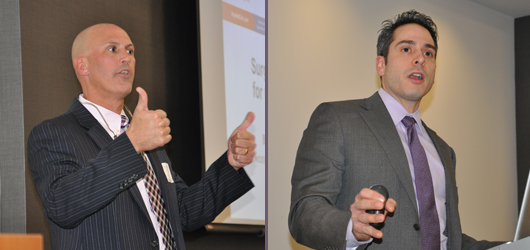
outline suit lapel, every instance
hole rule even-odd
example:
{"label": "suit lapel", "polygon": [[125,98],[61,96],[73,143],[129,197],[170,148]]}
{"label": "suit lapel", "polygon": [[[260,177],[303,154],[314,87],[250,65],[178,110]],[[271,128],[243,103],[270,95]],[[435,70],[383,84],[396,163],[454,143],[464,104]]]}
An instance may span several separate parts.
{"label": "suit lapel", "polygon": [[432,130],[423,123],[424,126],[438,153],[444,168],[445,176],[446,204],[446,229],[448,231],[444,234],[448,237],[448,249],[457,248],[462,243],[457,239],[461,239],[461,228],[459,223],[460,221],[458,210],[458,197],[455,176],[454,153],[450,147]]}
{"label": "suit lapel", "polygon": [[[436,132],[435,132],[426,126],[424,122],[422,121],[423,124],[436,149],[438,153],[445,170],[446,176],[449,174],[450,176],[454,176],[454,168],[452,158],[451,159],[452,154],[449,149],[449,147],[444,147],[445,143],[441,138],[437,136]],[[454,184],[454,183],[450,182],[445,184],[451,186]],[[450,181],[452,180],[448,180],[446,181]]]}
{"label": "suit lapel", "polygon": [[[77,98],[74,98],[69,110],[77,119],[80,125],[86,129],[89,136],[100,149],[104,148],[108,144],[113,141],[112,137],[108,133],[86,108],[81,104]],[[131,194],[146,217],[150,220],[150,217],[140,192],[136,184],[127,190],[132,193]]]}
{"label": "suit lapel", "polygon": [[137,186],[139,184],[137,184],[128,189],[131,194],[143,213],[151,223],[151,224],[154,222],[152,222],[143,199],[142,195]]}
{"label": "suit lapel", "polygon": [[452,153],[450,152],[448,147],[446,147],[440,146],[445,144],[440,137],[437,136],[436,132],[435,132],[426,126],[424,122],[422,120],[422,122],[438,153],[440,157],[442,164],[445,168],[445,172],[454,173],[452,158],[451,157]]}
{"label": "suit lapel", "polygon": [[[441,160],[442,164],[444,168],[445,175],[446,197],[447,204],[455,204],[458,202],[456,196],[456,185],[454,177],[455,175],[455,169],[453,159],[452,160],[453,153],[450,148],[434,131],[429,128],[423,122],[423,124],[437,151]],[[448,206],[447,211],[448,213],[453,211]]]}
{"label": "suit lapel", "polygon": [[392,119],[378,93],[377,93],[366,99],[361,106],[366,109],[366,112],[361,112],[360,114],[384,150],[391,164],[402,184],[417,211],[417,203],[412,178],[410,173],[410,169],[402,143]]}
{"label": "suit lapel", "polygon": [[147,153],[158,181],[161,194],[164,201],[165,208],[166,208],[169,221],[171,225],[176,241],[177,241],[178,230],[180,230],[180,220],[178,208],[178,201],[174,198],[177,197],[176,189],[173,183],[170,183],[162,167],[162,162],[169,163],[169,159],[163,157],[165,154],[158,153],[164,148],[158,148]]}
{"label": "suit lapel", "polygon": [[[154,171],[159,183],[160,188],[162,197],[164,201],[165,207],[167,211],[167,216],[173,232],[175,242],[179,249],[185,249],[184,240],[182,236],[181,220],[179,210],[179,203],[176,186],[175,187],[176,183],[170,183],[167,178],[165,174],[162,166],[162,162],[170,164],[170,162],[165,153],[163,148],[158,148],[147,153],[153,166]],[[176,181],[176,176],[171,177]],[[171,169],[171,165],[169,165],[170,170]]]}
{"label": "suit lapel", "polygon": [[87,130],[87,134],[91,137],[94,142],[100,149],[104,147],[113,140],[105,130],[86,108],[81,104],[77,98],[75,98],[70,106],[69,110],[77,119],[80,125]]}

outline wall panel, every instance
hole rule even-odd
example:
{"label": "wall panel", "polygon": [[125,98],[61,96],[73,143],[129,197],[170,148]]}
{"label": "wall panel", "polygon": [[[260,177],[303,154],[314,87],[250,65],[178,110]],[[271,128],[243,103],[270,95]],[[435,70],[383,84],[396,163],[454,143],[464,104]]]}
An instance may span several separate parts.
{"label": "wall panel", "polygon": [[24,133],[22,69],[21,60],[19,8],[18,0],[2,0],[0,6],[0,125],[0,232],[23,233],[27,229],[25,224],[26,218],[25,213],[26,209],[24,175],[25,168],[24,145]]}

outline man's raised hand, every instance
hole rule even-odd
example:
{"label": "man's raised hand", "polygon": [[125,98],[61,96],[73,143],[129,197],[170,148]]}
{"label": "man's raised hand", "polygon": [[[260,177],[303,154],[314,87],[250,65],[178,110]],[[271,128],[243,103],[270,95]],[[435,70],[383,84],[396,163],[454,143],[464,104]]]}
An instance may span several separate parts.
{"label": "man's raised hand", "polygon": [[255,138],[253,134],[247,131],[246,131],[253,121],[255,116],[253,112],[249,112],[243,123],[236,129],[230,137],[228,143],[228,160],[231,166],[232,166],[237,170],[251,163],[255,154],[255,146],[256,148]]}
{"label": "man's raised hand", "polygon": [[168,143],[172,138],[170,134],[169,120],[166,113],[162,110],[148,110],[148,98],[147,94],[143,88],[137,86],[136,90],[139,95],[138,103],[136,107],[129,127],[126,132],[131,142],[138,153],[155,149],[156,148],[161,147]]}

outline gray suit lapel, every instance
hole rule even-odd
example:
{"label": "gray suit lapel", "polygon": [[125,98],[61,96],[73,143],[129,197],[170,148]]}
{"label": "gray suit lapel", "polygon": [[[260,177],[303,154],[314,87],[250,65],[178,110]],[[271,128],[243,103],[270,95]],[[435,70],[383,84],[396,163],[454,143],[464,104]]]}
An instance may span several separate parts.
{"label": "gray suit lapel", "polygon": [[[448,204],[455,204],[458,202],[456,196],[456,186],[455,179],[452,177],[455,176],[455,171],[454,162],[452,158],[453,153],[450,148],[434,131],[429,128],[423,122],[423,124],[437,151],[444,167],[446,186],[446,200]],[[448,207],[448,213],[453,212],[453,210]],[[454,216],[453,214],[449,214],[449,216]],[[458,215],[458,213],[455,214]]]}
{"label": "gray suit lapel", "polygon": [[392,119],[378,93],[377,93],[366,99],[361,106],[366,109],[366,112],[361,112],[360,114],[363,118],[368,126],[383,148],[390,162],[408,195],[417,211],[417,207],[416,196],[414,190],[413,183],[407,158],[400,138],[393,123]]}
{"label": "gray suit lapel", "polygon": [[460,221],[458,210],[458,197],[455,177],[455,163],[453,158],[454,154],[449,146],[432,130],[423,123],[423,124],[437,151],[444,167],[446,186],[446,211],[447,215],[446,224],[446,232],[443,233],[448,237],[448,249],[458,248],[461,244],[461,228],[459,223]]}
{"label": "gray suit lapel", "polygon": [[[454,171],[453,162],[451,157],[452,153],[450,152],[449,147],[445,147],[441,145],[446,145],[441,138],[437,136],[436,132],[435,132],[426,126],[424,122],[422,120],[422,122],[438,153],[445,170],[446,176],[449,174],[449,176],[454,176]],[[452,182],[451,178],[446,178],[447,185],[450,186],[455,185]]]}

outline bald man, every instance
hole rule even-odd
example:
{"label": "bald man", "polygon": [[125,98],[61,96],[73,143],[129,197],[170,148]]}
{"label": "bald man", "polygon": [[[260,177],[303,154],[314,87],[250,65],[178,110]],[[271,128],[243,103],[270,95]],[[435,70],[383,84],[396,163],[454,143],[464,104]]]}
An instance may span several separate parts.
{"label": "bald man", "polygon": [[236,129],[228,141],[228,150],[211,165],[200,182],[189,187],[173,171],[168,157],[162,147],[171,140],[169,120],[163,110],[150,110],[147,105],[149,96],[142,88],[138,87],[139,100],[133,115],[124,111],[124,99],[132,90],[135,71],[134,45],[125,31],[114,24],[97,24],[82,31],[75,39],[72,48],[72,62],[83,93],[76,97],[65,114],[42,122],[33,128],[28,140],[28,160],[36,190],[42,201],[46,218],[49,224],[53,249],[185,249],[182,231],[193,230],[211,222],[225,207],[251,189],[253,185],[243,168],[252,161],[255,151],[254,135],[246,131],[255,116],[250,112],[241,126]]}

